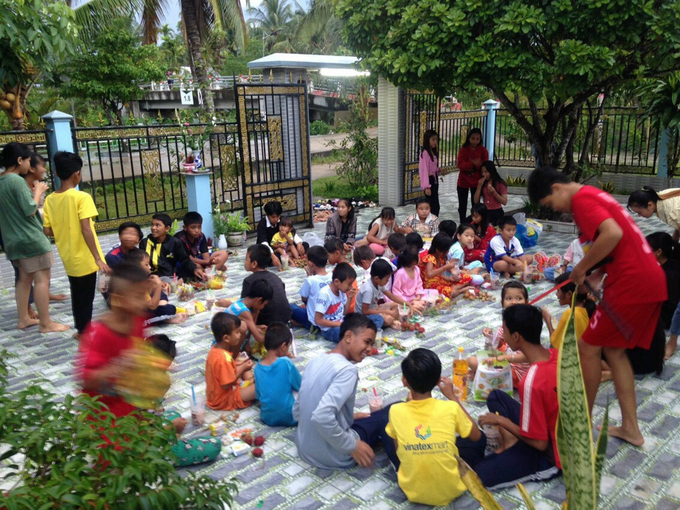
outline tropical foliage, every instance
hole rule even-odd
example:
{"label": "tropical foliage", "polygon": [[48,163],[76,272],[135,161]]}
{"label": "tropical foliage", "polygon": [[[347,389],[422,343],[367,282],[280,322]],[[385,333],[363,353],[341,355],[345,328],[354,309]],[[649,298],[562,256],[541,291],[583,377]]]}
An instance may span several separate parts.
{"label": "tropical foliage", "polygon": [[[372,71],[404,87],[436,90],[443,96],[458,88],[481,86],[487,87],[512,115],[536,148],[543,162],[559,163],[575,135],[581,110],[589,99],[640,79],[662,77],[680,68],[680,40],[677,29],[680,24],[680,0],[653,2],[639,0],[623,3],[616,1],[565,0],[498,2],[425,0],[416,4],[409,0],[375,0],[369,1],[337,0],[337,13],[345,22],[345,35],[349,45]],[[528,110],[521,109],[522,98],[528,102]]]}
{"label": "tropical foliage", "polygon": [[0,357],[0,442],[3,446],[2,458],[11,487],[3,489],[3,508],[12,509],[27,508],[36,509],[125,508],[134,509],[157,508],[206,508],[221,509],[231,504],[236,488],[232,482],[218,481],[206,476],[197,476],[191,473],[181,477],[171,462],[176,459],[171,450],[176,438],[169,422],[160,416],[144,412],[142,417],[130,416],[116,419],[97,401],[86,395],[67,395],[62,398],[45,390],[38,379],[24,389],[11,393],[7,391],[6,351]]}
{"label": "tropical foliage", "polygon": [[129,18],[119,18],[112,21],[108,27],[104,29],[88,44],[83,46],[78,54],[65,61],[61,68],[59,80],[64,80],[61,89],[63,96],[93,100],[101,104],[111,124],[123,125],[122,112],[124,104],[142,97],[145,92],[138,85],[163,78],[166,72],[161,64],[160,49],[154,45],[142,45],[140,35],[135,29],[133,21]]}

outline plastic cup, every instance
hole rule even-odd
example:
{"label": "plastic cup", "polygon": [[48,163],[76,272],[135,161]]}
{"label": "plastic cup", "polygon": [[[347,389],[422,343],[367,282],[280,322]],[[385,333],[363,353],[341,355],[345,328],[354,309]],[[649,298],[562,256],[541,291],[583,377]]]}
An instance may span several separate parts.
{"label": "plastic cup", "polygon": [[378,329],[376,335],[375,344],[374,344],[377,349],[381,349],[383,345],[383,339],[384,333],[382,329]]}
{"label": "plastic cup", "polygon": [[499,274],[495,274],[490,277],[490,290],[498,290],[499,286]]}
{"label": "plastic cup", "polygon": [[380,390],[374,389],[370,389],[368,395],[368,399],[369,407],[371,414],[375,412],[380,411],[383,407],[383,396]]}
{"label": "plastic cup", "polygon": [[192,424],[199,426],[205,424],[206,402],[205,395],[199,395],[197,394],[195,398],[195,403],[193,398],[190,398],[191,418]]}

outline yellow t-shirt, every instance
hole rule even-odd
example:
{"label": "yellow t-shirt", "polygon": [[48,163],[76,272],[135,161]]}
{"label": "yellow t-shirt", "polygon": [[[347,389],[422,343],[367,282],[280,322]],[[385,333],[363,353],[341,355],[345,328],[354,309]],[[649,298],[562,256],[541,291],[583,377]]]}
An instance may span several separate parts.
{"label": "yellow t-shirt", "polygon": [[462,494],[466,489],[460,478],[457,461],[454,456],[459,453],[455,443],[457,433],[464,438],[468,437],[472,429],[472,423],[458,404],[452,401],[444,401],[431,398],[428,399],[395,404],[390,407],[388,423],[386,427],[387,434],[398,442],[397,455],[401,463],[398,472],[398,484],[411,502],[443,507]]}
{"label": "yellow t-shirt", "polygon": [[290,232],[287,236],[287,239],[283,237],[279,232],[276,232],[272,238],[271,244],[272,246],[276,246],[282,244],[287,244],[287,240],[293,240],[293,236]]}
{"label": "yellow t-shirt", "polygon": [[51,227],[53,232],[58,250],[68,276],[78,277],[88,275],[98,271],[98,267],[86,243],[81,230],[80,220],[89,218],[91,228],[93,232],[100,258],[104,259],[95,230],[93,218],[97,216],[98,212],[92,198],[88,193],[74,189],[70,189],[62,193],[54,192],[45,199],[43,223],[45,227]]}
{"label": "yellow t-shirt", "polygon": [[[571,316],[571,307],[564,312],[559,321],[557,326],[553,332],[550,339],[552,347],[556,349],[560,348],[563,336],[566,331],[567,324]],[[587,328],[590,320],[587,311],[584,307],[576,307],[575,326],[575,331],[577,339],[580,339]]]}

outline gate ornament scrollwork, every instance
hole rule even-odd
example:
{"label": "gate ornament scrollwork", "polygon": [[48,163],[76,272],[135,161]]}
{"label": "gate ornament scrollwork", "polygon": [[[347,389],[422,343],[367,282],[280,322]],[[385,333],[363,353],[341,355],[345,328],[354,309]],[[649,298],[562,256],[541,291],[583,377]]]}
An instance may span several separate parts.
{"label": "gate ornament scrollwork", "polygon": [[142,166],[147,197],[153,200],[163,200],[163,185],[161,171],[160,155],[158,150],[151,150],[141,151]]}
{"label": "gate ornament scrollwork", "polygon": [[221,162],[222,178],[225,185],[225,189],[238,189],[238,179],[239,175],[237,162],[236,160],[235,147],[228,145],[220,145],[220,158]]}
{"label": "gate ornament scrollwork", "polygon": [[283,160],[282,139],[282,131],[281,116],[269,116],[267,119],[269,135],[269,150],[270,160],[275,161],[279,161]]}

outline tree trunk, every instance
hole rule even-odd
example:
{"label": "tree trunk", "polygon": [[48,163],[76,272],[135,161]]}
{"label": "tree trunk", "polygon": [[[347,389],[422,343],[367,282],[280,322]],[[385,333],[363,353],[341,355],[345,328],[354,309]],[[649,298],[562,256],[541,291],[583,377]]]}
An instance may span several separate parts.
{"label": "tree trunk", "polygon": [[191,62],[192,72],[202,93],[206,109],[211,116],[214,115],[215,108],[213,95],[208,83],[205,61],[202,52],[202,38],[199,30],[198,19],[196,11],[198,3],[193,0],[181,0],[182,18],[185,26],[188,50]]}

